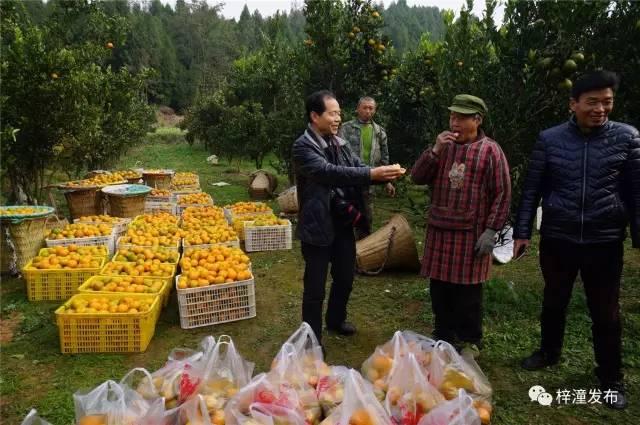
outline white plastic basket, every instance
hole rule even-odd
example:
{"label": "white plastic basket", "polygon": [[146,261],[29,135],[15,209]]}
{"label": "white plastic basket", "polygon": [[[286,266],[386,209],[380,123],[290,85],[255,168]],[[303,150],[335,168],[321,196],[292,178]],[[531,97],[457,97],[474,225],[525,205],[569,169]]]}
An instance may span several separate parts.
{"label": "white plastic basket", "polygon": [[287,224],[283,225],[267,226],[252,226],[253,221],[248,221],[244,223],[245,246],[245,252],[281,250],[287,250],[292,248],[292,229],[291,222],[287,220]]}
{"label": "white plastic basket", "polygon": [[177,206],[175,202],[159,201],[146,199],[145,201],[144,210],[145,214],[150,214],[158,212],[166,212],[176,216],[177,212]]}
{"label": "white plastic basket", "polygon": [[230,225],[233,224],[233,220],[240,220],[247,219],[243,221],[249,221],[249,216],[252,220],[254,216],[259,215],[269,215],[273,214],[273,210],[269,209],[268,211],[255,212],[245,213],[233,213],[231,209],[223,208],[224,213],[226,218]]}
{"label": "white plastic basket", "polygon": [[231,247],[240,248],[240,241],[237,237],[233,240],[224,242],[207,244],[190,245],[185,242],[184,237],[182,240],[182,245],[183,249],[208,249],[214,246],[224,246]]}
{"label": "white plastic basket", "polygon": [[145,199],[145,201],[156,202],[170,202],[175,203],[176,201],[176,196],[173,192],[171,195],[167,196],[158,196],[148,195]]}
{"label": "white plastic basket", "polygon": [[113,255],[115,251],[115,242],[116,238],[113,229],[111,234],[106,236],[89,237],[79,238],[55,239],[47,239],[45,240],[47,247],[64,246],[74,245],[83,246],[98,246],[102,245],[107,247],[109,251],[109,255]]}
{"label": "white plastic basket", "polygon": [[252,318],[256,316],[255,285],[253,277],[247,280],[230,283],[213,285],[197,288],[181,289],[177,287],[180,275],[175,278],[178,300],[181,328],[187,329]]}

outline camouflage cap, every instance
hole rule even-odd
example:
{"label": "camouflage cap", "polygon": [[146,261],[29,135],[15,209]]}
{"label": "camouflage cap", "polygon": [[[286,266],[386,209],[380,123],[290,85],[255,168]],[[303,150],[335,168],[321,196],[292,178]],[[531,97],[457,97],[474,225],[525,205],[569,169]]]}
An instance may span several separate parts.
{"label": "camouflage cap", "polygon": [[473,114],[478,113],[484,117],[488,112],[487,106],[484,101],[480,98],[472,95],[466,94],[460,94],[455,96],[450,107],[447,108],[451,111],[456,112],[463,114]]}

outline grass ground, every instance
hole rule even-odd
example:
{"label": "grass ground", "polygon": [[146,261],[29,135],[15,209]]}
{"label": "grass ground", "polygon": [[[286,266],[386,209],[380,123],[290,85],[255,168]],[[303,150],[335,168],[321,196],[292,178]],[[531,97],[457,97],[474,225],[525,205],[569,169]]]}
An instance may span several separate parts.
{"label": "grass ground", "polygon": [[[74,419],[72,395],[75,390],[92,387],[108,379],[119,379],[131,368],[141,366],[154,370],[161,366],[172,347],[194,347],[204,335],[231,335],[242,353],[256,364],[256,373],[266,370],[279,347],[300,322],[303,264],[298,240],[291,251],[251,254],[255,274],[258,316],[254,319],[193,330],[181,330],[175,294],[168,308],[164,310],[149,348],[143,354],[110,354],[60,355],[54,313],[60,302],[28,303],[23,280],[6,278],[2,283],[0,309],[2,316],[0,379],[0,424],[17,424],[33,406],[54,425],[72,424]],[[538,316],[541,302],[542,284],[535,250],[518,262],[494,268],[492,280],[485,285],[485,347],[478,362],[494,387],[496,408],[493,423],[500,425],[541,424],[638,424],[640,410],[640,253],[627,248],[621,297],[624,325],[624,361],[630,404],[625,412],[615,412],[598,405],[573,405],[544,407],[529,401],[528,390],[532,385],[541,385],[555,396],[556,389],[596,389],[588,315],[583,293],[578,283],[570,306],[563,361],[556,367],[540,372],[524,372],[518,365],[520,359],[536,347],[539,336]],[[426,281],[414,274],[393,272],[373,277],[357,276],[350,304],[350,319],[359,326],[359,334],[350,338],[329,335],[325,338],[329,363],[358,368],[376,347],[390,338],[396,329],[410,329],[426,334],[430,334],[432,317]],[[200,175],[202,188],[211,194],[219,205],[248,198],[246,187],[251,166],[245,163],[240,175],[227,165],[211,166],[205,162],[207,154],[202,148],[179,144],[156,143],[135,148],[124,157],[118,166],[168,167],[183,171],[192,170]],[[375,222],[378,226],[405,202],[380,196],[377,203]],[[411,215],[420,251],[424,232],[419,218]],[[224,180],[232,185],[219,188],[210,184]],[[280,177],[280,188],[286,187],[285,179]],[[411,189],[412,197],[420,196],[416,189]]]}

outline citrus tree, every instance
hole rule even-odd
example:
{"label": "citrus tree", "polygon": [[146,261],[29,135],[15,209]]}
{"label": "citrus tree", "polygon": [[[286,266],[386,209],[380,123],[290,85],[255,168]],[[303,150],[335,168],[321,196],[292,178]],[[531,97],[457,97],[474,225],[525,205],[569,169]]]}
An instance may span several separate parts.
{"label": "citrus tree", "polygon": [[1,37],[3,55],[1,64],[2,92],[0,99],[2,114],[1,132],[3,184],[9,189],[9,200],[14,202],[22,191],[31,203],[42,199],[44,187],[56,173],[64,171],[68,177],[76,177],[82,170],[104,167],[117,158],[130,145],[142,139],[152,118],[144,93],[147,75],[144,71],[135,75],[124,69],[112,69],[104,63],[123,40],[123,21],[105,16],[98,4],[80,0],[56,2],[54,12],[44,23],[37,25],[30,22],[23,10],[22,2],[4,1],[0,4],[2,19]]}

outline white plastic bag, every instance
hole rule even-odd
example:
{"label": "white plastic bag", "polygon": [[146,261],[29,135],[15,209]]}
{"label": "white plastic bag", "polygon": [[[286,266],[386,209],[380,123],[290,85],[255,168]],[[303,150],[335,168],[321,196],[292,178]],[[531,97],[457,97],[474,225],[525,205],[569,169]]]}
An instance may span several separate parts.
{"label": "white plastic bag", "polygon": [[345,424],[356,425],[391,425],[391,420],[374,394],[372,386],[362,378],[359,372],[350,369],[345,378],[344,400],[331,414],[321,422],[321,425],[341,425]]}
{"label": "white plastic bag", "polygon": [[338,406],[343,402],[345,382],[350,369],[343,366],[332,366],[329,374],[321,377],[316,388],[316,393],[322,410],[325,417],[329,416],[335,409]]}
{"label": "white plastic bag", "polygon": [[419,363],[414,353],[409,353],[405,356],[396,358],[394,365],[389,377],[388,390],[384,403],[385,410],[389,415],[393,423],[399,425],[416,425],[423,416],[445,400],[441,393],[433,386],[428,381],[426,374]]}
{"label": "white plastic bag", "polygon": [[88,392],[77,391],[73,396],[76,420],[79,425],[86,423],[101,423],[105,425],[137,425],[147,420],[149,411],[153,403],[143,398],[139,393],[119,384],[114,381],[109,380]]}
{"label": "white plastic bag", "polygon": [[472,398],[462,389],[460,389],[457,396],[451,400],[439,405],[421,419],[418,425],[481,425],[480,419],[474,407]]}
{"label": "white plastic bag", "polygon": [[[321,346],[314,332],[308,323],[303,322],[299,328],[289,337],[285,343],[292,346],[300,362],[303,374],[309,385],[315,388],[321,376],[325,376],[329,374],[330,370],[324,359]],[[272,370],[276,365],[277,359],[280,353],[279,352],[272,364]]]}
{"label": "white plastic bag", "polygon": [[228,425],[251,423],[257,421],[262,424],[270,425],[273,423],[293,425],[317,424],[321,416],[321,410],[315,390],[310,386],[303,373],[299,354],[291,343],[285,343],[274,361],[274,367],[269,373],[256,376],[249,384],[238,392],[227,404],[225,411],[225,418]]}
{"label": "white plastic bag", "polygon": [[226,335],[219,337],[218,343],[207,358],[207,362],[202,372],[202,381],[196,392],[202,395],[209,414],[219,422],[224,419],[224,409],[229,399],[250,382],[255,365],[242,357],[236,349],[232,339]]}
{"label": "white plastic bag", "polygon": [[40,417],[38,415],[36,409],[32,409],[27,415],[22,422],[21,425],[51,425],[51,424]]}
{"label": "white plastic bag", "polygon": [[429,379],[430,383],[439,389],[447,400],[455,398],[458,393],[458,389],[463,389],[473,397],[487,401],[491,401],[492,389],[488,380],[474,360],[470,357],[465,358],[459,355],[455,348],[448,343],[443,341],[438,341],[432,355],[432,358],[429,370]]}
{"label": "white plastic bag", "polygon": [[[195,393],[200,381],[192,382],[191,376],[195,374],[200,375],[202,370],[206,364],[208,358],[216,347],[215,337],[207,336],[200,341],[199,350],[193,350],[181,348],[173,349],[170,354],[167,363],[161,368],[151,374],[151,381],[157,395],[164,397],[166,408],[170,410],[177,407]],[[146,397],[152,392],[149,385],[143,380],[136,388],[139,393]],[[183,379],[184,374],[191,374]]]}
{"label": "white plastic bag", "polygon": [[361,370],[364,377],[374,384],[375,387],[386,391],[388,378],[390,372],[393,366],[394,359],[396,355],[400,356],[408,351],[407,343],[400,331],[396,331],[392,339],[383,345],[377,347],[372,355],[363,362]]}

